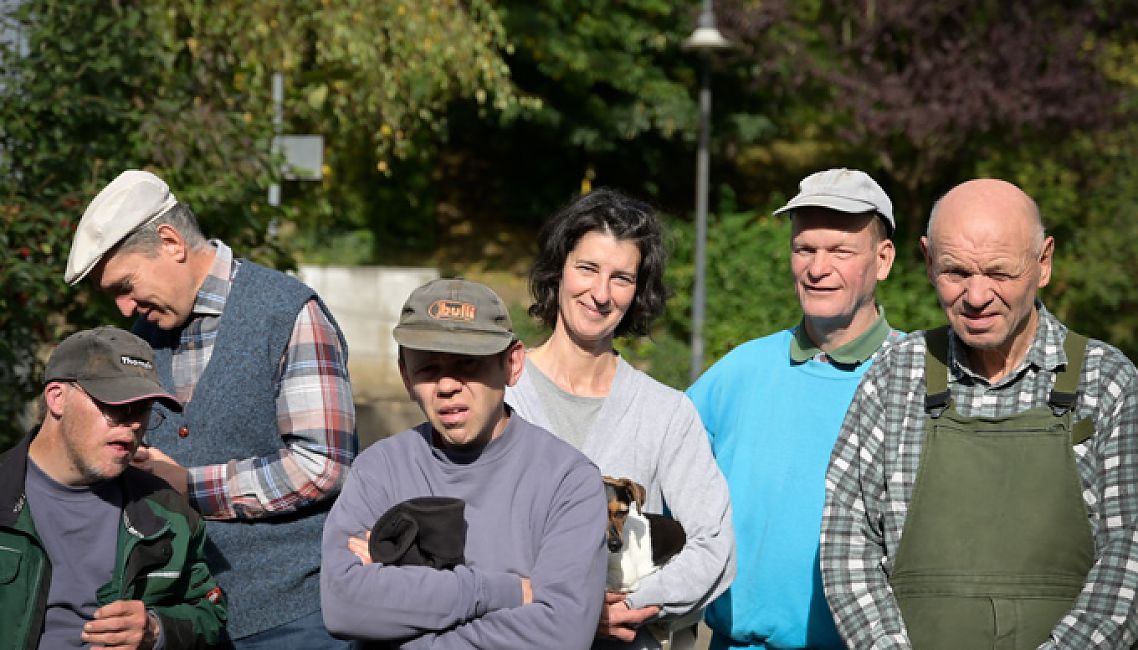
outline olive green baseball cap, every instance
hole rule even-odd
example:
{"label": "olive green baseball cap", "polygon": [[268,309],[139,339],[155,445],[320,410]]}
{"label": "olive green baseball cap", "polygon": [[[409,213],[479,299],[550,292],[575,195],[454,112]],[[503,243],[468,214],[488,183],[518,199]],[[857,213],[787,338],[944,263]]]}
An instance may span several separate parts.
{"label": "olive green baseball cap", "polygon": [[400,346],[410,349],[476,356],[487,356],[502,352],[516,339],[506,305],[494,291],[482,284],[461,279],[436,279],[415,289],[404,304],[399,321],[393,332],[394,339]]}

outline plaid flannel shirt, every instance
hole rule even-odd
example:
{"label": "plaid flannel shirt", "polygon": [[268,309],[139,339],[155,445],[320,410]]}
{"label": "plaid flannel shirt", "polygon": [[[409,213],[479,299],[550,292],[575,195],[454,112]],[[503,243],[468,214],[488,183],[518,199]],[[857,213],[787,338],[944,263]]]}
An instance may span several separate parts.
{"label": "plaid flannel shirt", "polygon": [[[356,453],[355,415],[345,354],[333,326],[316,301],[310,300],[298,313],[289,342],[278,371],[280,385],[276,401],[277,421],[282,441],[280,450],[275,455],[231,460],[226,463],[189,468],[189,500],[208,519],[255,519],[296,510],[299,506],[335,496],[346,478],[347,470]],[[212,240],[217,250],[211,270],[198,292],[191,319],[182,330],[179,344],[171,359],[176,396],[185,403],[192,398],[194,388],[209,362],[225,303],[240,263],[224,243]]]}
{"label": "plaid flannel shirt", "polygon": [[[825,590],[840,632],[851,648],[910,648],[902,617],[889,583],[918,467],[925,422],[925,332],[917,332],[884,351],[864,377],[849,410],[831,458],[821,538],[821,563]],[[1138,375],[1133,364],[1114,347],[1092,339],[1088,345],[1075,408],[1076,419],[1092,418],[1096,435],[1073,448],[1096,548],[1096,560],[1071,611],[1054,626],[1051,637],[1041,648],[1127,648],[1138,639],[1138,615],[1135,611],[1138,580]],[[949,359],[949,387],[958,412],[967,417],[1002,417],[1046,404],[1057,368],[1067,362],[1062,345],[1067,329],[1037,301],[1040,322],[1034,340],[1022,364],[994,385],[967,369],[960,341],[950,334]]]}

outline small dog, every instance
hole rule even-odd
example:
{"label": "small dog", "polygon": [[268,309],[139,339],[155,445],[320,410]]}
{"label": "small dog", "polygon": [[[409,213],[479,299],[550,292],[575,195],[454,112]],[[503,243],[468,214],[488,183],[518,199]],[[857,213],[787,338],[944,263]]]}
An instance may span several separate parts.
{"label": "small dog", "polygon": [[606,589],[610,591],[628,593],[636,590],[640,579],[654,572],[682,549],[686,541],[686,535],[680,523],[667,516],[641,512],[645,499],[645,489],[630,478],[603,477],[608,505],[608,528],[606,534],[609,557]]}

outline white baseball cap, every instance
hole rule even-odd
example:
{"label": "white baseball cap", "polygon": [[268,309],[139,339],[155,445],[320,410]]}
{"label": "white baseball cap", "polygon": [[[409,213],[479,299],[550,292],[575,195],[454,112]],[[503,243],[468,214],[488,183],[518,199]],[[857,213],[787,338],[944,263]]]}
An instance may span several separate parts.
{"label": "white baseball cap", "polygon": [[895,230],[895,223],[892,202],[879,184],[865,172],[843,168],[836,168],[814,173],[808,176],[800,182],[800,192],[785,205],[774,212],[775,216],[804,207],[820,207],[846,213],[859,214],[874,211],[885,223],[890,237]]}
{"label": "white baseball cap", "polygon": [[176,204],[177,200],[163,180],[150,172],[139,170],[126,170],[99,192],[89,205],[79,223],[73,240],[64,278],[67,283],[73,285],[82,280],[99,262],[108,251],[140,227],[155,217],[164,213]]}

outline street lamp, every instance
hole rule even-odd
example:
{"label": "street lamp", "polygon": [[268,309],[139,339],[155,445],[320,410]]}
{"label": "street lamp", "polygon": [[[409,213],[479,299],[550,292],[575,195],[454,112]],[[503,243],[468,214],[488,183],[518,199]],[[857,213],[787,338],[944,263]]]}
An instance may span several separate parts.
{"label": "street lamp", "polygon": [[701,85],[699,99],[700,123],[696,176],[696,222],[695,265],[692,302],[691,358],[690,379],[693,383],[700,375],[703,365],[703,331],[706,297],[705,273],[709,179],[709,149],[711,98],[710,75],[710,52],[728,48],[732,45],[717,29],[714,11],[710,0],[704,0],[695,31],[683,42],[683,49],[696,52],[701,58]]}

